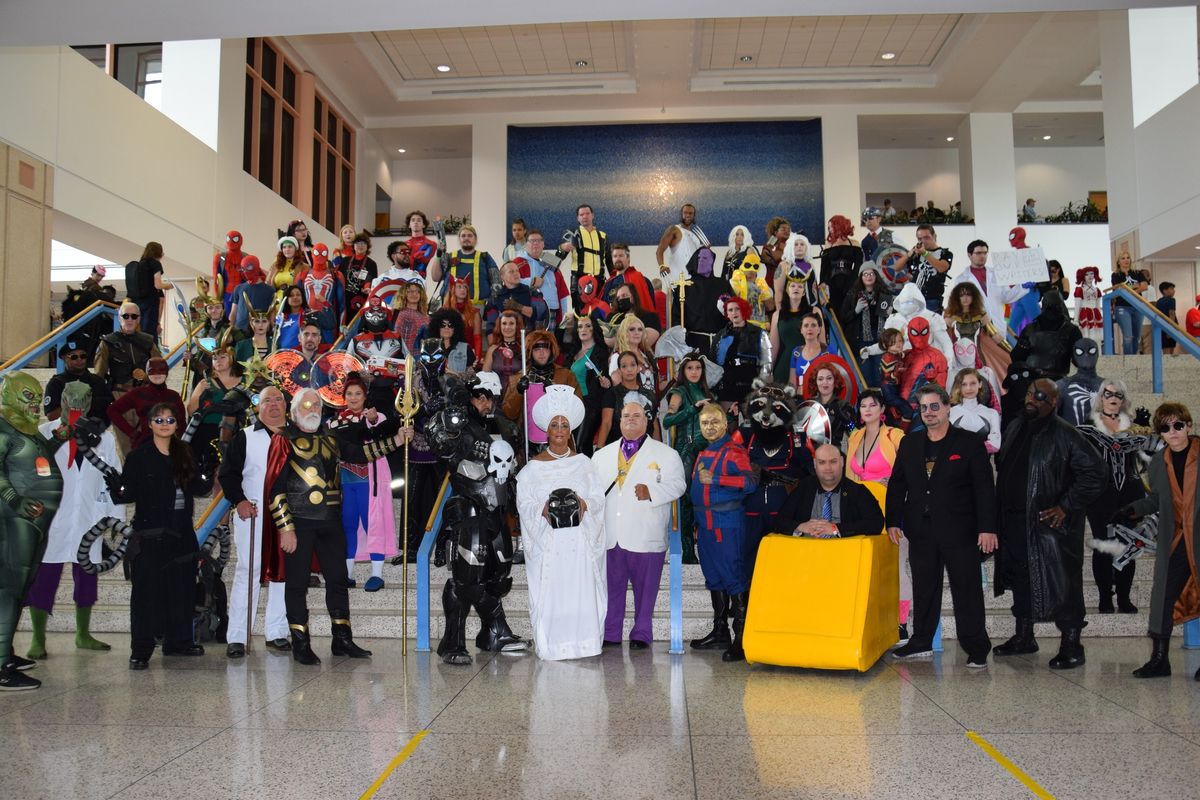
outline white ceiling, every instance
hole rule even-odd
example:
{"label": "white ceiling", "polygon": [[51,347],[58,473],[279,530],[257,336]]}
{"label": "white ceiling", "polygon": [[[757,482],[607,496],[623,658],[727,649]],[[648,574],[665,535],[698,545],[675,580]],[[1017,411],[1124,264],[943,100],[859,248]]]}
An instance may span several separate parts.
{"label": "white ceiling", "polygon": [[[903,149],[958,148],[958,141],[946,141],[950,137],[955,137],[965,114],[923,114],[919,115],[863,115],[859,117],[859,146],[863,149]],[[1017,113],[1013,115],[1014,147],[1075,147],[1103,145],[1103,115],[1099,112],[1051,112],[1047,113]],[[1051,136],[1050,140],[1043,139],[1047,135]]]}
{"label": "white ceiling", "polygon": [[[674,10],[677,16],[693,19],[716,18],[818,16],[830,10],[827,0],[691,0],[686,3],[649,3],[644,0],[609,0],[603,3],[547,3],[542,0],[460,0],[446,8],[393,0],[357,0],[352,4],[312,0],[209,0],[187,3],[152,0],[4,0],[0,5],[0,46],[67,45],[101,41],[121,43],[148,41],[344,33],[364,30],[427,29],[442,27],[449,18],[481,26],[510,24],[514,21],[575,22],[659,19]],[[1005,12],[1071,11],[1178,5],[1160,0],[993,0],[985,4],[960,0],[907,0],[905,10],[912,14],[956,14],[986,11]],[[852,13],[864,16],[895,13],[895,0],[858,0]]]}
{"label": "white ceiling", "polygon": [[[372,133],[392,161],[419,159],[466,158],[472,154],[472,130],[470,126],[428,126],[418,127],[373,129]],[[401,148],[407,151],[402,154],[397,151]]]}

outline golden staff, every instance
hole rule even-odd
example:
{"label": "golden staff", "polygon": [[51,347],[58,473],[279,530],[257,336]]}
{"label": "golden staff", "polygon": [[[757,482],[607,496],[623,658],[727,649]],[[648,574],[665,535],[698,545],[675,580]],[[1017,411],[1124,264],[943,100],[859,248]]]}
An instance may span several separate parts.
{"label": "golden staff", "polygon": [[[404,566],[402,610],[402,656],[407,654],[408,624],[408,601],[409,575],[407,553],[408,528],[410,495],[409,486],[409,442],[406,437],[404,444],[404,475],[403,526],[401,535],[402,547],[402,558]],[[415,417],[420,408],[419,395],[414,386],[416,371],[414,359],[410,353],[405,360],[405,375],[403,391],[397,394],[394,405],[402,420],[402,428],[413,427]]]}

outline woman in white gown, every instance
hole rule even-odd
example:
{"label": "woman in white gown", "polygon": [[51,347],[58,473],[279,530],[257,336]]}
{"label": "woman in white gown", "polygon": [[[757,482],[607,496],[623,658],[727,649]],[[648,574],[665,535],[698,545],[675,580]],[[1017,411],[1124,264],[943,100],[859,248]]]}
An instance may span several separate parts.
{"label": "woman in white gown", "polygon": [[[584,420],[585,408],[569,386],[551,385],[531,409],[534,422],[548,433],[548,449],[530,460],[518,475],[517,505],[520,517],[528,579],[530,615],[538,657],[548,660],[574,659],[598,655],[602,649],[604,621],[607,609],[603,496],[591,459],[575,452],[570,434]],[[552,493],[560,489],[570,489],[578,499],[578,518],[575,525],[552,527],[548,504]]]}

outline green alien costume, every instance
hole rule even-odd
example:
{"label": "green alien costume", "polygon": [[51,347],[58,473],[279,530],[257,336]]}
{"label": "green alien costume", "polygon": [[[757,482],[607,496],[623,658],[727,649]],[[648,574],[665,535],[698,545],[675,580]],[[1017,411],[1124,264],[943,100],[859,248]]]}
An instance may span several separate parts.
{"label": "green alien costume", "polygon": [[[26,373],[14,372],[6,376],[0,389],[0,666],[0,676],[7,677],[16,669],[10,664],[13,655],[12,642],[24,596],[43,557],[50,525],[61,499],[63,480],[54,459],[55,452],[62,443],[62,439],[47,440],[39,433],[38,426],[43,391],[36,379]],[[37,682],[27,678],[25,682],[35,684],[24,688],[36,688]]]}

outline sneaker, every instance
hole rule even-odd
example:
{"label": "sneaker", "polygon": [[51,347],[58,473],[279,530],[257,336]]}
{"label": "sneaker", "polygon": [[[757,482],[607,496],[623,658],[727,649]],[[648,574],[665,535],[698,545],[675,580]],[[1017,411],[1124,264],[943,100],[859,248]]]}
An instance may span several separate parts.
{"label": "sneaker", "polygon": [[921,646],[914,643],[910,640],[908,643],[896,648],[892,651],[892,655],[898,659],[905,659],[927,657],[932,656],[933,652],[930,645]]}
{"label": "sneaker", "polygon": [[16,691],[35,690],[41,687],[40,681],[22,673],[16,669],[6,668],[0,671],[0,691]]}
{"label": "sneaker", "polygon": [[907,644],[910,638],[906,623],[899,626],[897,646]]}
{"label": "sneaker", "polygon": [[986,655],[980,656],[973,655],[968,657],[966,664],[967,667],[971,669],[984,669],[988,667],[987,657]]}
{"label": "sneaker", "polygon": [[23,658],[13,653],[8,662],[3,665],[6,668],[22,672],[27,671],[37,666],[37,661]]}

